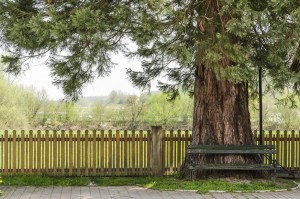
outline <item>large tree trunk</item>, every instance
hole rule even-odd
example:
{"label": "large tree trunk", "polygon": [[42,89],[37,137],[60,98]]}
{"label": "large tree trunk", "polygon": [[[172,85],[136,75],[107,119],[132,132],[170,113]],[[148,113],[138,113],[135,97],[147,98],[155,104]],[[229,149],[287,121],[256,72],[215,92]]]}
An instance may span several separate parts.
{"label": "large tree trunk", "polygon": [[[248,108],[248,87],[247,83],[234,83],[227,80],[218,80],[213,72],[203,66],[197,66],[195,77],[194,100],[194,108],[193,135],[192,144],[214,144],[218,145],[227,144],[254,144],[254,139],[251,131],[250,118],[250,114]],[[232,161],[229,158],[227,161]]]}
{"label": "large tree trunk", "polygon": [[[192,144],[213,144],[217,145],[230,144],[236,144],[240,145],[245,144],[254,144],[254,138],[251,131],[250,118],[250,114],[248,108],[248,88],[247,83],[234,83],[227,80],[218,80],[213,72],[209,69],[207,69],[203,66],[197,66],[195,77],[194,100],[193,131]],[[227,161],[232,162],[229,159]]]}
{"label": "large tree trunk", "polygon": [[[196,66],[195,74],[194,95],[194,106],[193,125],[192,144],[224,145],[231,144],[238,145],[255,144],[253,135],[251,130],[250,119],[250,114],[248,108],[248,86],[247,82],[236,83],[225,79],[218,79],[213,70],[201,63]],[[227,35],[225,25],[233,16],[227,13],[220,14],[220,9],[222,6],[222,1],[212,0],[207,0],[206,17],[210,19],[205,22],[200,18],[199,27],[199,31],[202,32],[200,40],[210,39],[213,43],[215,40],[215,35],[219,33],[227,36],[232,44],[238,42],[234,35]],[[256,155],[197,155],[196,159],[198,163],[256,163],[262,160]],[[239,177],[248,178],[258,173],[250,171],[223,171],[219,172],[213,171],[197,172],[197,177]],[[222,58],[219,62],[219,67],[225,68],[235,64],[224,54]],[[182,168],[185,172],[186,176],[190,175],[185,161]]]}
{"label": "large tree trunk", "polygon": [[[248,87],[247,83],[234,83],[227,80],[218,80],[216,76],[211,70],[206,68],[202,65],[196,67],[195,77],[194,100],[193,131],[192,138],[192,144],[223,145],[228,145],[232,144],[237,145],[248,145],[255,144],[254,137],[251,130],[250,119],[250,114],[248,108]],[[196,155],[197,163],[256,163],[262,160],[256,155]],[[261,176],[261,173],[245,171],[223,171],[219,172],[213,171],[203,171],[201,172],[196,172],[197,177],[228,177],[249,178]],[[190,174],[188,170],[185,169],[187,176]],[[182,168],[187,167],[185,163]]]}

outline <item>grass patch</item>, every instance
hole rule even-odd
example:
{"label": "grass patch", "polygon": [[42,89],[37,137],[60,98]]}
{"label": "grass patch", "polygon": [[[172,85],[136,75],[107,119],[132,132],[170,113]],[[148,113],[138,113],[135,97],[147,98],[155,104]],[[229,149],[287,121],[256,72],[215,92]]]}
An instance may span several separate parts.
{"label": "grass patch", "polygon": [[17,176],[2,176],[3,181],[2,185],[9,186],[88,186],[91,181],[98,186],[132,186],[137,185],[157,190],[196,190],[201,193],[207,192],[211,190],[225,191],[230,192],[236,191],[249,192],[253,192],[259,190],[269,190],[288,189],[292,188],[296,186],[294,182],[290,180],[276,179],[275,182],[264,180],[244,180],[222,179],[206,179],[193,181],[171,177],[99,177],[60,177],[40,176],[34,175],[30,176],[26,175],[21,175]]}
{"label": "grass patch", "polygon": [[129,186],[138,185],[145,186],[154,182],[159,181],[166,178],[150,177],[98,177],[92,179],[95,184],[99,186]]}
{"label": "grass patch", "polygon": [[142,185],[141,186],[158,190],[196,190],[201,193],[207,192],[211,190],[220,190],[230,192],[236,191],[249,192],[253,192],[259,190],[270,190],[272,191],[280,189],[289,189],[296,186],[292,181],[288,180],[277,179],[276,182],[269,181],[265,180],[255,180],[249,181],[243,180],[221,179],[223,180],[213,179],[198,180],[196,181],[184,180],[171,177],[164,177],[160,178],[150,177],[113,177],[109,178],[94,178],[93,180],[96,185],[103,186]]}
{"label": "grass patch", "polygon": [[90,180],[89,178],[81,177],[57,177],[43,176],[31,175],[33,176],[25,175],[18,175],[16,176],[3,176],[3,181],[2,185],[9,186],[86,186],[89,184]]}
{"label": "grass patch", "polygon": [[211,179],[207,180],[200,180],[195,182],[199,187],[195,189],[203,193],[213,190],[232,192],[236,191],[249,192],[254,192],[260,190],[268,190],[272,191],[280,189],[289,189],[296,186],[292,181],[276,180],[276,182],[269,181],[265,180],[253,180],[251,181],[239,180],[224,179],[220,180],[214,179]]}

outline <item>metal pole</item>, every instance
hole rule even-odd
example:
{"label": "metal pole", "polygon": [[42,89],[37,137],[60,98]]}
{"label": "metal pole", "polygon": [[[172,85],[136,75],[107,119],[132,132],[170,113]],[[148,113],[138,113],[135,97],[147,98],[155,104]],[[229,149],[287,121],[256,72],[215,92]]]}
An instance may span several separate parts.
{"label": "metal pole", "polygon": [[259,129],[260,135],[259,133],[260,137],[260,145],[263,145],[263,115],[262,98],[262,69],[263,68],[259,67]]}

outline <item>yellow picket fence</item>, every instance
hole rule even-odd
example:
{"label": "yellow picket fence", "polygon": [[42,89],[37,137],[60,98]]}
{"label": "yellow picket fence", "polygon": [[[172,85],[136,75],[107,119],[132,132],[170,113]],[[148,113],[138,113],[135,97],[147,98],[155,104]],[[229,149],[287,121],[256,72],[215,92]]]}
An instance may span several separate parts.
{"label": "yellow picket fence", "polygon": [[[109,130],[91,131],[73,131],[68,131],[5,131],[0,134],[0,171],[4,175],[27,174],[73,176],[140,176],[152,174],[151,163],[151,152],[152,136],[150,130],[130,131]],[[161,144],[162,172],[165,175],[171,175],[180,170],[180,166],[184,160],[186,146],[190,144],[191,136],[191,131],[186,130],[168,131],[163,130],[162,135]],[[276,145],[277,154],[273,156],[283,167],[295,170],[300,170],[300,132],[292,131],[269,131],[264,133],[264,144],[272,144]],[[258,132],[254,132],[257,142],[259,138]]]}

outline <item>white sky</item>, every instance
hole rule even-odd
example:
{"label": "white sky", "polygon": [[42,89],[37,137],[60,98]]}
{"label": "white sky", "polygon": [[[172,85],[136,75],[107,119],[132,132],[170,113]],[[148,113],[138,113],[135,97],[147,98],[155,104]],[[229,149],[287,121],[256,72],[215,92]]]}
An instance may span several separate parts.
{"label": "white sky", "polygon": [[[130,60],[122,55],[119,54],[112,57],[112,61],[117,64],[109,76],[101,79],[96,79],[93,83],[86,86],[83,90],[83,96],[107,96],[111,91],[116,90],[120,90],[129,94],[135,94],[139,95],[141,92],[141,90],[134,88],[128,79],[126,72],[126,68],[130,67],[136,69],[140,68],[140,60]],[[22,85],[27,87],[32,86],[37,89],[40,90],[44,89],[47,92],[49,99],[53,99],[55,100],[63,98],[64,96],[61,88],[58,88],[52,84],[53,79],[50,76],[50,69],[41,62],[35,61],[32,63],[30,63],[30,69],[16,79],[12,79],[10,76],[10,81],[14,83]],[[153,85],[152,90],[157,90],[156,86],[155,88],[156,83],[154,81]]]}

